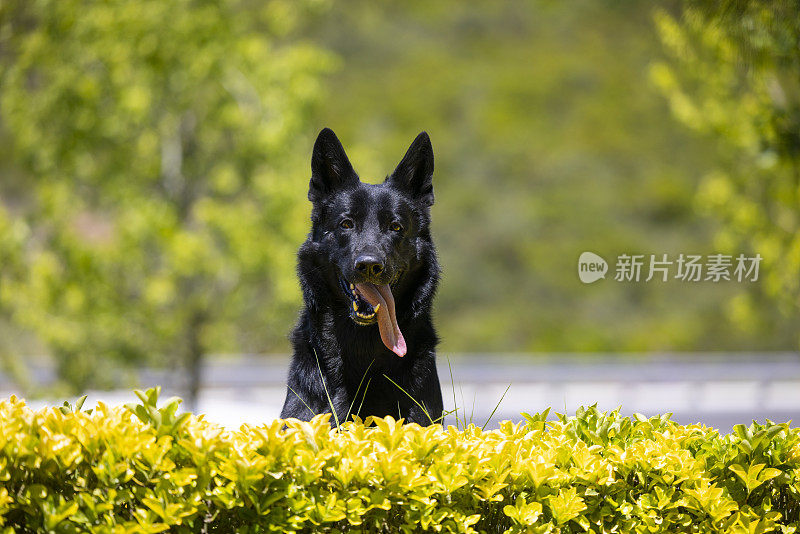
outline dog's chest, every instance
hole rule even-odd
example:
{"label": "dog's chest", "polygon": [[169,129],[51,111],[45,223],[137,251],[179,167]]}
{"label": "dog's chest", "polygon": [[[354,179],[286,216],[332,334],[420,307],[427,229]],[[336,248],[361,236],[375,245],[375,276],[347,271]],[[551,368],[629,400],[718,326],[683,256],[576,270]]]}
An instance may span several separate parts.
{"label": "dog's chest", "polygon": [[328,357],[339,361],[343,372],[349,382],[354,380],[359,381],[368,374],[394,374],[402,365],[404,360],[389,351],[382,342],[377,325],[365,326],[354,325],[348,318],[340,321],[334,320],[330,332],[334,334],[335,339],[330,339]]}

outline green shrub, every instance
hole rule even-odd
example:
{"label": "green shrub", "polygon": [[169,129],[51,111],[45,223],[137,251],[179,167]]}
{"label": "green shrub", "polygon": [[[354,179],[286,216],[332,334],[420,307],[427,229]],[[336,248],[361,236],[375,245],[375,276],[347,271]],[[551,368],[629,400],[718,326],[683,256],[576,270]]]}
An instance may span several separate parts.
{"label": "green shrub", "polygon": [[196,416],[178,413],[178,398],[156,407],[158,391],[138,392],[141,404],[112,408],[102,404],[90,413],[70,406],[34,411],[14,397],[0,403],[0,532],[338,532],[351,531],[386,532],[709,532],[795,532],[800,510],[800,430],[781,424],[737,426],[734,433],[723,436],[709,427],[677,425],[666,416],[647,419],[581,408],[576,415],[545,423],[547,413],[526,416],[525,423],[502,422],[499,429],[422,427],[388,418],[349,423],[331,431],[328,416],[318,416],[312,422],[279,421],[229,432]]}

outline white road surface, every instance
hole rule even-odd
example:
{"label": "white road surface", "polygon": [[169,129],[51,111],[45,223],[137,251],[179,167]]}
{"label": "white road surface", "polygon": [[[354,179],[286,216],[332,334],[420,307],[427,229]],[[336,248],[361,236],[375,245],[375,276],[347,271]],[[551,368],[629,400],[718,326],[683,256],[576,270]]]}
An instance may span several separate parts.
{"label": "white road surface", "polygon": [[[494,426],[502,419],[521,420],[520,412],[539,412],[550,406],[553,411],[571,414],[579,407],[596,403],[603,411],[621,407],[624,414],[640,413],[649,416],[672,411],[674,420],[684,423],[701,422],[727,433],[735,423],[749,424],[752,419],[777,421],[800,420],[800,353],[732,354],[705,354],[589,355],[554,354],[546,355],[478,354],[451,356],[455,387],[451,384],[447,362],[440,357],[439,369],[446,409],[453,409],[453,393],[461,416],[481,426],[486,422],[505,390],[509,388],[489,426]],[[214,359],[204,370],[204,385],[195,412],[205,414],[207,419],[232,429],[244,424],[259,425],[278,417],[285,395],[285,374],[289,363],[286,357],[241,356]],[[138,401],[130,389],[116,391],[88,392],[87,408],[99,401],[115,405]],[[143,372],[141,387],[159,383],[164,384],[164,397],[180,393],[180,387],[170,383],[170,376],[153,372]],[[60,404],[64,399],[38,399],[27,402],[33,409]],[[16,392],[14,385],[0,380],[0,393],[4,397]],[[451,415],[445,422],[455,424],[455,418]]]}

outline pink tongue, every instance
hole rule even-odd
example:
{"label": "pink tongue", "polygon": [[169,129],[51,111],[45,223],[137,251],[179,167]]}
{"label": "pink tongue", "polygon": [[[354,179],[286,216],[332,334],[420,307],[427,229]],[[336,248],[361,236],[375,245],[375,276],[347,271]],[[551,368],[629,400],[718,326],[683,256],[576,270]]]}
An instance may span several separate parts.
{"label": "pink tongue", "polygon": [[396,319],[394,298],[388,285],[377,285],[369,283],[358,283],[356,287],[361,296],[372,306],[380,305],[377,311],[379,331],[384,345],[402,358],[407,352],[406,343],[400,330]]}

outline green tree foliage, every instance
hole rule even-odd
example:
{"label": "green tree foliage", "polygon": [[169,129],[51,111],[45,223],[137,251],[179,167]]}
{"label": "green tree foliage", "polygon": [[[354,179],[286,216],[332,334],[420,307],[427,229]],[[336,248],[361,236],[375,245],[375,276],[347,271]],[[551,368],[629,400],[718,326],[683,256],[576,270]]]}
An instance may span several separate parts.
{"label": "green tree foliage", "polygon": [[766,300],[775,308],[779,307],[797,323],[800,309],[800,4],[793,1],[742,0],[738,1],[687,2],[679,18],[659,10],[656,20],[662,42],[670,54],[670,61],[656,64],[652,70],[652,78],[668,99],[673,113],[682,123],[715,139],[721,155],[719,165],[705,176],[700,187],[697,203],[703,209],[719,218],[723,223],[717,236],[719,246],[731,250],[745,248],[762,255],[765,284],[756,287],[763,291],[739,295],[729,303],[729,310],[741,328],[751,329],[764,320],[762,301]]}
{"label": "green tree foliage", "polygon": [[0,370],[15,378],[18,383],[26,384],[26,376],[25,369],[19,358],[15,357],[18,347],[13,345],[21,340],[21,336],[14,333],[15,326],[11,320],[13,313],[10,303],[10,296],[7,292],[6,281],[21,275],[23,266],[21,261],[22,247],[26,232],[26,227],[22,222],[10,216],[0,202]]}
{"label": "green tree foliage", "polygon": [[[794,4],[754,2],[688,12],[680,21],[650,2],[513,0],[373,2],[337,1],[320,17],[317,1],[154,1],[4,0],[0,6],[0,344],[7,341],[3,327],[13,321],[11,348],[20,355],[19,326],[24,325],[59,362],[61,375],[78,389],[111,378],[118,361],[194,362],[206,351],[287,351],[285,335],[300,304],[293,255],[307,228],[308,159],[314,134],[324,125],[337,130],[363,179],[378,182],[397,163],[410,139],[424,128],[432,135],[436,156],[434,232],[445,269],[435,315],[445,351],[513,350],[517,351],[785,349],[796,344],[796,324],[777,313],[776,295],[784,295],[785,309],[798,310],[797,177],[797,55]],[[587,249],[612,261],[621,253],[662,254],[761,253],[765,262],[760,283],[622,283],[607,279],[586,287],[576,278],[576,258]],[[673,112],[706,134],[693,133],[672,119]],[[723,217],[717,221],[695,215],[697,205]],[[665,42],[674,57],[661,63]],[[654,8],[660,35],[653,32]]]}
{"label": "green tree foliage", "polygon": [[0,244],[18,237],[6,249],[17,247],[24,268],[5,276],[2,296],[15,321],[32,329],[58,358],[60,375],[76,388],[101,384],[120,360],[169,359],[197,370],[199,359],[209,350],[262,350],[282,337],[299,298],[293,271],[293,252],[306,227],[307,150],[310,145],[309,115],[320,95],[319,75],[331,67],[331,56],[292,34],[297,23],[317,8],[315,2],[270,2],[262,5],[236,0],[221,2],[119,0],[106,2],[20,0],[2,3],[0,15],[0,111],[11,171],[0,184],[5,212],[0,212],[0,230],[11,216],[26,225],[14,233],[0,231]]}

